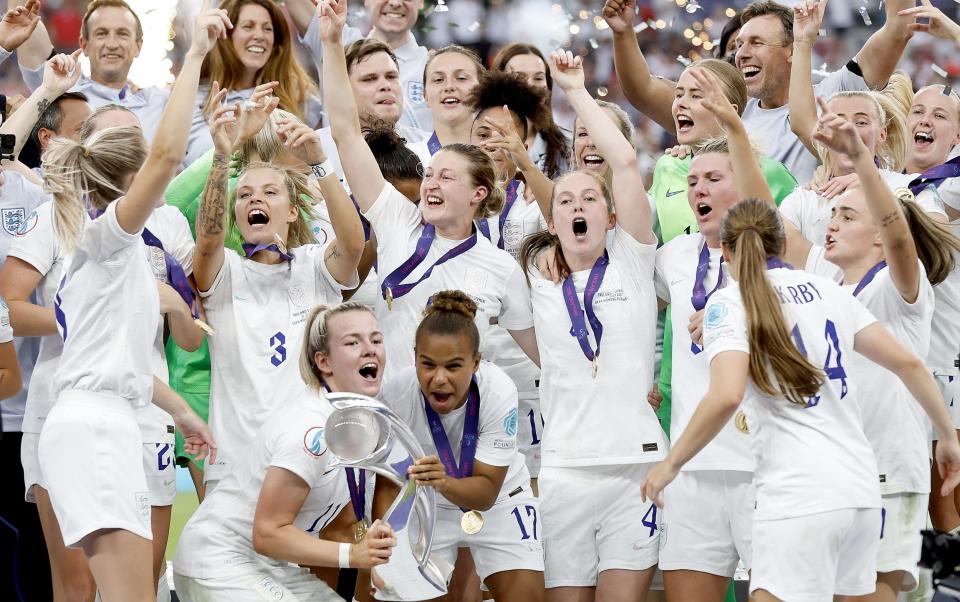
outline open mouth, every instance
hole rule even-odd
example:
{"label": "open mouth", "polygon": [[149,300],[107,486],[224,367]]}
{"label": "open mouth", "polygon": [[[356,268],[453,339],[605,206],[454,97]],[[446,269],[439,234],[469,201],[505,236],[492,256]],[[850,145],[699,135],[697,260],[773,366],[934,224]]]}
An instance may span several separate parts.
{"label": "open mouth", "polygon": [[690,131],[694,126],[694,121],[689,117],[685,115],[677,115],[676,120],[678,133],[685,133]]}
{"label": "open mouth", "polygon": [[440,405],[445,405],[449,403],[453,398],[453,392],[432,392],[431,395],[435,401]]}
{"label": "open mouth", "polygon": [[572,228],[574,236],[578,239],[584,238],[587,232],[587,222],[583,217],[578,217],[573,220],[572,224]]}
{"label": "open mouth", "polygon": [[836,239],[830,234],[827,234],[825,237],[824,249],[827,250],[831,249],[836,243]]}
{"label": "open mouth", "polygon": [[369,382],[375,381],[378,375],[379,371],[379,367],[376,363],[372,362],[368,362],[361,367],[358,372],[361,377],[365,380]]}
{"label": "open mouth", "polygon": [[588,154],[583,157],[583,163],[585,167],[591,167],[595,168],[600,166],[604,164],[604,159],[600,156],[596,154]]}
{"label": "open mouth", "polygon": [[253,54],[260,55],[265,54],[267,50],[263,47],[258,45],[251,45],[246,48],[247,51]]}
{"label": "open mouth", "polygon": [[753,78],[758,77],[761,71],[760,67],[750,65],[752,66],[746,66],[741,69],[743,75],[745,80],[749,82]]}
{"label": "open mouth", "polygon": [[699,216],[704,217],[712,212],[712,207],[706,203],[700,202],[696,206],[696,211]]}
{"label": "open mouth", "polygon": [[441,103],[445,106],[451,106],[449,107],[457,106],[461,104],[461,99],[454,97],[447,97],[442,99]]}
{"label": "open mouth", "polygon": [[917,131],[914,136],[915,147],[924,148],[930,146],[934,142],[934,138],[931,132]]}
{"label": "open mouth", "polygon": [[444,201],[440,198],[434,195],[428,195],[426,198],[426,205],[430,207],[439,207],[443,205]]}
{"label": "open mouth", "polygon": [[269,216],[263,211],[259,209],[252,209],[248,214],[248,224],[252,226],[259,225],[265,225],[269,223]]}

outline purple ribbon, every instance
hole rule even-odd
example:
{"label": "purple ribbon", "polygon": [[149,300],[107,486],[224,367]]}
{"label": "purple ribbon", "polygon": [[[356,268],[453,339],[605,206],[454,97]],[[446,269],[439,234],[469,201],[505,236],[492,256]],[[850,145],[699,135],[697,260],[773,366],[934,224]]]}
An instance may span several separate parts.
{"label": "purple ribbon", "polygon": [[909,183],[908,188],[916,195],[929,186],[939,187],[940,184],[947,179],[960,176],[960,156],[951,159],[942,164],[929,168]]}
{"label": "purple ribbon", "polygon": [[[592,362],[599,354],[603,330],[603,326],[593,309],[593,298],[601,286],[609,261],[608,255],[605,250],[603,255],[597,259],[590,272],[584,292],[584,304],[582,310],[577,296],[575,286],[571,275],[564,280],[562,287],[564,300],[571,322],[570,334],[576,338],[586,358]],[[597,346],[596,351],[591,347],[588,334],[587,320],[594,333]]]}
{"label": "purple ribbon", "polygon": [[[519,180],[515,179],[511,181],[506,190],[506,198],[504,206],[498,218],[499,239],[498,237],[497,247],[502,250],[504,249],[504,232],[505,226],[509,213],[517,199],[518,195]],[[488,240],[492,240],[488,223],[486,219],[481,219],[477,221],[477,226],[480,231]]]}
{"label": "purple ribbon", "polygon": [[[720,268],[716,285],[709,293],[706,292],[705,285],[705,279],[709,270],[709,250],[705,241],[700,251],[696,273],[695,280],[691,296],[691,303],[695,312],[703,310],[711,295],[722,287],[723,283],[723,268],[722,270],[723,259],[722,254],[720,260]],[[702,352],[702,348],[691,340],[691,352],[696,355]]]}
{"label": "purple ribbon", "polygon": [[[351,504],[357,521],[363,521],[365,512],[366,486],[366,473],[364,469],[345,468]],[[359,472],[359,482],[358,479],[357,472]]]}
{"label": "purple ribbon", "polygon": [[858,296],[861,291],[868,285],[881,270],[887,266],[887,264],[885,260],[878,263],[867,272],[857,285],[853,293],[854,296]]}
{"label": "purple ribbon", "polygon": [[476,231],[467,239],[443,255],[415,282],[403,284],[403,280],[411,274],[425,259],[431,247],[436,235],[434,225],[428,223],[424,228],[413,254],[402,264],[387,276],[381,283],[381,291],[383,299],[387,300],[387,290],[390,289],[392,299],[397,299],[405,295],[430,276],[434,268],[466,252],[477,243]]}
{"label": "purple ribbon", "polygon": [[[432,408],[426,398],[422,393],[425,413],[439,458],[444,466],[447,475],[454,478],[463,478],[472,476],[478,437],[480,396],[475,375],[471,380],[467,400],[463,434],[461,441],[459,467],[454,457],[451,446],[440,417]],[[461,508],[465,513],[468,509]]]}
{"label": "purple ribbon", "polygon": [[263,250],[270,251],[277,253],[283,261],[292,261],[294,257],[291,253],[281,251],[276,243],[264,244],[243,243],[242,247],[246,257],[250,258],[258,252]]}
{"label": "purple ribbon", "polygon": [[433,132],[427,143],[428,151],[431,156],[435,155],[442,147],[442,145],[439,140],[436,132]]}

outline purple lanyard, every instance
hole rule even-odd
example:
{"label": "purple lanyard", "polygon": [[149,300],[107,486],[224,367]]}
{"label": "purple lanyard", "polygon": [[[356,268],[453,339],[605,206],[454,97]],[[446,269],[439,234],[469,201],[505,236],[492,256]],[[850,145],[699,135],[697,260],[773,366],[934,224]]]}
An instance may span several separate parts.
{"label": "purple lanyard", "polygon": [[436,154],[442,147],[436,132],[433,132],[427,143],[429,154],[432,156]]}
{"label": "purple lanyard", "polygon": [[855,297],[868,285],[881,270],[887,266],[885,260],[878,263],[867,272],[857,285],[853,293]]}
{"label": "purple lanyard", "polygon": [[[608,255],[605,250],[603,255],[597,259],[590,272],[584,292],[584,305],[581,309],[575,286],[571,275],[566,278],[562,285],[563,297],[571,322],[570,334],[576,338],[586,358],[594,363],[598,359],[603,330],[602,323],[597,317],[592,304],[595,295],[601,286],[609,261]],[[587,326],[587,320],[594,333],[597,347],[595,352],[590,345]]]}
{"label": "purple lanyard", "polygon": [[278,254],[282,261],[290,262],[294,258],[292,254],[280,250],[280,249],[276,243],[264,244],[243,243],[242,246],[245,256],[249,259],[258,252],[264,250],[274,252]]}
{"label": "purple lanyard", "polygon": [[[506,197],[504,206],[499,215],[498,221],[499,235],[497,247],[502,250],[504,249],[504,239],[503,234],[508,216],[518,196],[518,189],[520,181],[515,179],[510,182],[505,192]],[[486,219],[477,220],[477,226],[483,236],[492,241],[488,223]]]}
{"label": "purple lanyard", "polygon": [[[353,510],[357,521],[363,521],[365,513],[366,485],[366,474],[364,469],[345,468],[349,493]],[[359,472],[359,483],[358,480],[357,472]]]}
{"label": "purple lanyard", "polygon": [[[711,291],[707,293],[705,287],[705,280],[709,270],[709,250],[705,240],[699,255],[694,285],[692,290],[691,299],[691,303],[695,313],[703,310],[707,302],[712,295],[723,286],[723,259],[722,254],[720,260],[720,266],[717,283]],[[691,340],[691,352],[696,355],[702,352],[702,348]]]}
{"label": "purple lanyard", "polygon": [[440,417],[430,406],[428,401],[422,394],[425,414],[430,428],[432,438],[439,457],[448,476],[459,479],[472,476],[475,455],[478,438],[480,396],[475,375],[471,380],[467,401],[466,413],[460,451],[460,462],[458,466],[454,458],[451,446]]}
{"label": "purple lanyard", "polygon": [[929,168],[909,183],[908,188],[916,195],[929,186],[938,187],[944,180],[955,177],[960,176],[960,156],[951,159],[942,164]]}
{"label": "purple lanyard", "polygon": [[384,300],[398,298],[405,295],[430,276],[434,268],[464,253],[473,247],[478,240],[475,231],[470,237],[440,257],[417,281],[402,285],[403,280],[413,272],[425,259],[435,238],[435,227],[431,224],[426,224],[416,246],[414,253],[402,264],[387,276],[381,283],[381,291]]}

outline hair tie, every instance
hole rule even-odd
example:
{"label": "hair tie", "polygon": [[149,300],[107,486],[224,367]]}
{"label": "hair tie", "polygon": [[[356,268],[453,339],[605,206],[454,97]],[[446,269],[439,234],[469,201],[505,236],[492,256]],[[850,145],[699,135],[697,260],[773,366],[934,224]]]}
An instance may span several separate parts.
{"label": "hair tie", "polygon": [[85,146],[80,146],[83,150],[83,154],[85,158],[89,158],[91,153],[90,148]]}

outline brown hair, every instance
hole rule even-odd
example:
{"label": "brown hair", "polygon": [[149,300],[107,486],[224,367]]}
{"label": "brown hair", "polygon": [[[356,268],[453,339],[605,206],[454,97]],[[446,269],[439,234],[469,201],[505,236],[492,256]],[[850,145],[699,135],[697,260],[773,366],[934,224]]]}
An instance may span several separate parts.
{"label": "brown hair", "polygon": [[[279,106],[303,119],[303,109],[309,96],[318,93],[317,85],[300,65],[296,58],[291,33],[284,15],[276,3],[270,0],[225,0],[220,6],[228,15],[232,23],[237,23],[241,7],[252,3],[263,8],[269,13],[273,28],[274,43],[268,62],[257,74],[254,85],[274,81],[280,82],[271,92],[280,99]],[[235,89],[240,85],[245,68],[235,52],[230,38],[223,40],[218,40],[203,62],[201,73],[201,82],[219,82],[221,89]],[[204,114],[209,115],[213,108],[209,106],[210,94],[208,90],[204,105]]]}
{"label": "brown hair", "polygon": [[302,350],[300,356],[300,373],[305,383],[313,390],[320,391],[324,386],[324,375],[316,365],[314,358],[317,353],[329,354],[330,348],[328,337],[329,323],[330,318],[336,315],[354,311],[361,311],[373,314],[372,310],[359,302],[348,301],[332,306],[320,305],[313,309],[308,316],[305,326]]}
{"label": "brown hair", "polygon": [[960,241],[949,228],[930,217],[915,201],[912,193],[905,189],[901,189],[896,192],[912,235],[918,256],[925,269],[928,281],[934,285],[941,284],[950,274],[956,266],[956,254],[960,252]]}
{"label": "brown hair", "polygon": [[434,51],[430,54],[424,67],[423,76],[423,81],[426,82],[429,68],[434,59],[444,54],[453,53],[459,54],[468,58],[475,65],[478,81],[482,74],[487,71],[480,57],[474,50],[455,44],[450,44]]}
{"label": "brown hair", "polygon": [[136,29],[135,38],[137,42],[142,41],[143,35],[142,25],[139,17],[130,5],[123,0],[94,0],[87,5],[86,10],[82,18],[81,29],[81,37],[85,40],[89,40],[88,22],[93,12],[100,8],[109,7],[114,7],[126,9],[132,14],[136,22]]}
{"label": "brown hair", "polygon": [[[92,135],[98,131],[97,125],[97,121],[100,116],[108,112],[115,111],[124,111],[136,117],[135,113],[127,107],[116,104],[107,104],[94,109],[81,126],[80,135],[80,142],[84,144],[90,139]],[[143,137],[142,131],[139,137]]]}
{"label": "brown hair", "polygon": [[309,199],[312,190],[305,176],[277,165],[258,161],[253,161],[246,164],[237,177],[237,183],[230,195],[231,206],[228,215],[228,229],[232,230],[236,228],[236,217],[235,213],[236,193],[241,178],[249,171],[260,169],[268,169],[281,175],[290,203],[298,209],[298,215],[297,220],[290,224],[286,244],[291,249],[316,242],[309,222],[316,218],[309,201],[304,199],[305,195]]}
{"label": "brown hair", "polygon": [[791,9],[783,5],[771,0],[762,0],[750,4],[744,8],[740,15],[741,25],[746,24],[750,19],[761,16],[772,15],[780,19],[783,31],[783,42],[784,46],[793,44],[793,13]]}
{"label": "brown hair", "polygon": [[738,114],[742,115],[748,101],[748,96],[745,81],[742,74],[737,68],[726,61],[714,58],[700,59],[690,67],[704,68],[715,75],[727,100],[736,107]]}
{"label": "brown hair", "polygon": [[431,297],[425,310],[421,321],[416,330],[415,340],[419,341],[422,335],[435,335],[456,336],[462,334],[466,335],[469,339],[472,352],[475,356],[479,353],[480,337],[475,321],[477,307],[474,301],[464,292],[457,290],[438,291]]}
{"label": "brown hair", "polygon": [[455,143],[443,146],[440,152],[447,151],[456,153],[466,160],[468,172],[474,186],[481,186],[487,189],[487,196],[480,204],[475,213],[475,219],[486,218],[498,214],[502,208],[505,201],[505,191],[497,182],[495,165],[492,160],[483,150],[472,144]]}
{"label": "brown hair", "polygon": [[785,236],[783,225],[775,207],[758,199],[744,199],[730,208],[721,223],[721,241],[731,255],[745,311],[749,343],[749,372],[754,385],[766,395],[782,396],[792,403],[806,405],[808,398],[816,394],[825,379],[823,371],[815,367],[797,348],[788,330],[780,301],[767,277],[767,258],[780,256],[784,248]]}
{"label": "brown hair", "polygon": [[387,54],[395,65],[399,70],[399,63],[395,54],[391,48],[382,41],[372,38],[363,38],[348,45],[345,49],[345,57],[348,73],[352,73],[354,67],[363,60],[376,53],[383,52]]}

